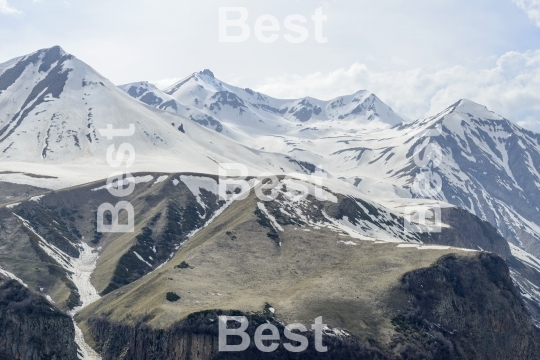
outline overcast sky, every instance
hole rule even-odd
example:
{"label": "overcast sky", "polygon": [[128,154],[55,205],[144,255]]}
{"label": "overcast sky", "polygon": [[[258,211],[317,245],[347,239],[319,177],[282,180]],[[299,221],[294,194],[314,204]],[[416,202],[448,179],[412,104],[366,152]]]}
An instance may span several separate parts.
{"label": "overcast sky", "polygon": [[[0,62],[47,47],[58,45],[89,64],[116,84],[147,80],[162,87],[195,71],[209,68],[222,80],[243,87],[249,87],[276,97],[297,97],[310,96],[327,99],[365,89],[375,93],[404,117],[412,119],[436,113],[461,98],[467,98],[480,103],[523,126],[540,132],[540,0],[331,0],[327,1],[289,0],[260,1],[221,0],[0,0]],[[307,18],[308,40],[298,44],[289,43],[282,36],[272,44],[260,43],[253,33],[255,19],[264,14],[274,15],[282,25],[288,15],[299,14]],[[245,7],[250,14],[246,23],[252,29],[252,36],[244,43],[219,43],[219,6],[224,7]],[[328,18],[322,29],[328,43],[317,43],[311,17],[319,6]]]}

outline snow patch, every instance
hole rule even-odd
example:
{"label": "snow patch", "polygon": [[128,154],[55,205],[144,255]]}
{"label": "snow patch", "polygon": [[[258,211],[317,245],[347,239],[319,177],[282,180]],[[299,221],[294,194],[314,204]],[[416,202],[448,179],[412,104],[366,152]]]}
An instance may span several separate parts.
{"label": "snow patch", "polygon": [[341,243],[345,245],[355,246],[359,245],[358,244],[352,241],[345,241],[339,240],[341,241],[337,241],[337,243]]}
{"label": "snow patch", "polygon": [[155,182],[154,182],[152,186],[153,186],[160,183],[164,181],[168,178],[168,175],[163,175],[157,178]]}
{"label": "snow patch", "polygon": [[540,272],[540,259],[539,259],[520,248],[511,243],[509,243],[512,255],[525,264],[530,266],[537,271]]}
{"label": "snow patch", "polygon": [[8,271],[3,269],[0,266],[0,274],[4,275],[4,276],[17,281],[22,285],[27,288],[28,288],[28,285],[25,283],[19,278],[12,273]]}
{"label": "snow patch", "polygon": [[[149,175],[145,175],[147,176],[138,176],[131,178],[125,178],[121,181],[118,183],[120,183],[124,186],[128,184],[129,182],[133,182],[136,184],[149,182],[153,180],[153,176]],[[104,189],[109,189],[113,187],[116,183],[115,181],[114,183],[108,184],[95,188],[91,189],[91,191],[98,191]]]}
{"label": "snow patch", "polygon": [[261,210],[270,221],[275,229],[280,231],[282,232],[284,231],[280,224],[276,221],[275,217],[268,212],[266,208],[262,202],[258,202],[257,205],[260,210]]}
{"label": "snow patch", "polygon": [[143,256],[140,256],[137,252],[133,251],[133,252],[138,259],[146,264],[150,267],[152,267],[152,265],[148,262],[141,257]]}
{"label": "snow patch", "polygon": [[456,250],[468,252],[477,252],[477,250],[468,249],[462,248],[456,248],[448,246],[434,245],[426,245],[416,244],[405,243],[397,245],[398,248],[416,248],[420,250],[447,250],[451,249]]}
{"label": "snow patch", "polygon": [[197,199],[198,203],[206,210],[206,204],[202,201],[201,197],[201,193],[200,189],[203,189],[217,195],[219,190],[218,187],[218,183],[214,179],[207,177],[195,176],[181,175],[180,179],[188,188]]}

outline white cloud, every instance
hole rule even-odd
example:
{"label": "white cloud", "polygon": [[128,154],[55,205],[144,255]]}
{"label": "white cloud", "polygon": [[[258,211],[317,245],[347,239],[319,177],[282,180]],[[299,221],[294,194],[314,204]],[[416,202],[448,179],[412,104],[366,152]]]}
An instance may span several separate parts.
{"label": "white cloud", "polygon": [[162,79],[149,82],[151,83],[157,87],[159,89],[165,89],[173,85],[179,81],[183,79],[179,78],[165,78],[167,79]]}
{"label": "white cloud", "polygon": [[526,12],[528,16],[536,25],[540,27],[540,0],[512,0],[516,5]]}
{"label": "white cloud", "polygon": [[5,14],[20,14],[21,12],[14,8],[10,6],[7,2],[7,0],[0,0],[0,13]]}
{"label": "white cloud", "polygon": [[479,103],[527,128],[540,132],[540,67],[540,50],[525,53],[509,52],[500,57],[492,68],[475,70],[459,66],[431,70],[419,69],[381,72],[371,71],[365,64],[355,63],[348,68],[339,69],[329,73],[315,73],[305,76],[292,75],[265,79],[256,89],[261,92],[280,98],[297,98],[309,95],[317,98],[328,99],[355,92],[361,89],[366,89],[375,93],[405,118],[416,119],[437,113],[463,97]]}

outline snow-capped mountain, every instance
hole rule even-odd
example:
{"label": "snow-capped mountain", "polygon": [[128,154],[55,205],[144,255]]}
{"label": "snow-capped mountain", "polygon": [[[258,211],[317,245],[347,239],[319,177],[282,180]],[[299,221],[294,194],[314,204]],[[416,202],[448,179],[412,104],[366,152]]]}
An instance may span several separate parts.
{"label": "snow-capped mountain", "polygon": [[[411,128],[418,126],[427,129],[442,128],[442,134],[431,138],[431,142],[439,144],[442,149],[442,162],[435,170],[442,176],[443,184],[441,198],[456,205],[464,208],[496,226],[504,237],[535,254],[540,254],[540,135],[526,130],[482,106],[466,100],[462,100],[435,117],[410,125]],[[425,140],[418,139],[415,145]]]}
{"label": "snow-capped mountain", "polygon": [[403,119],[375,95],[367,91],[360,91],[355,94],[341,97],[328,101],[323,101],[309,97],[293,100],[276,99],[254,91],[248,88],[244,89],[227,84],[217,79],[209,69],[193,74],[181,81],[162,91],[147,82],[134,83],[120,86],[120,88],[131,96],[151,106],[187,117],[200,124],[213,129],[237,140],[243,140],[254,135],[277,134],[283,135],[294,134],[311,127],[326,129],[334,128],[350,130],[387,128],[402,123]]}
{"label": "snow-capped mountain", "polygon": [[[330,173],[358,187],[365,196],[396,210],[403,210],[403,198],[433,198],[461,207],[489,222],[513,245],[514,252],[521,249],[540,257],[540,135],[526,130],[480,105],[465,99],[461,100],[437,115],[409,123],[388,120],[393,112],[377,110],[367,117],[356,114],[354,122],[346,115],[351,113],[352,104],[371,104],[364,109],[390,109],[379,104],[380,100],[373,95],[364,92],[325,103],[309,98],[289,102],[276,100],[248,89],[241,89],[224,84],[207,71],[195,74],[161,92],[147,83],[122,86],[124,91],[150,105],[157,106],[148,100],[157,96],[163,104],[174,102],[185,116],[217,130],[253,148],[285,154],[300,162],[320,166]],[[418,186],[426,183],[425,175],[435,189],[440,182],[440,191],[424,191]],[[439,158],[425,161],[426,151]],[[194,115],[195,110],[207,117],[207,122]],[[377,127],[365,126],[376,116]],[[238,136],[238,128],[250,136]],[[439,154],[435,145],[441,149]]]}
{"label": "snow-capped mountain", "polygon": [[[143,160],[140,170],[164,171],[173,166],[183,170],[217,173],[217,163],[238,162],[259,170],[308,172],[319,166],[336,178],[341,178],[354,185],[367,196],[391,206],[393,199],[407,197],[430,197],[462,207],[493,224],[510,242],[540,256],[540,211],[537,204],[540,196],[540,135],[525,130],[479,105],[463,99],[436,116],[406,124],[373,94],[363,92],[325,102],[310,98],[295,100],[277,100],[263,94],[222,83],[208,70],[196,73],[163,91],[148,83],[138,83],[117,87],[90,67],[58,47],[42,50],[0,65],[0,157],[4,170],[10,170],[22,163],[40,165],[78,163],[88,166],[95,162],[103,164],[108,146],[124,140],[109,141],[99,132],[110,124],[117,128],[126,128],[135,123],[136,132],[129,140]],[[431,170],[442,177],[442,190],[437,194],[418,194],[413,183],[421,169],[414,157],[429,141],[442,148],[442,159]],[[108,175],[104,172],[94,176],[102,178]]]}
{"label": "snow-capped mountain", "polygon": [[[538,205],[540,198],[540,135],[527,131],[484,107],[467,100],[462,100],[435,116],[403,125],[382,133],[374,134],[372,139],[365,138],[354,143],[348,140],[351,145],[333,153],[336,162],[346,153],[348,163],[358,169],[358,178],[374,177],[411,190],[411,196],[437,198],[466,209],[494,225],[505,238],[535,254],[540,254],[540,209]],[[441,183],[439,192],[427,192],[417,188],[426,170],[432,175],[432,181]],[[422,160],[432,148],[427,147],[429,143],[438,145],[442,151],[432,150],[437,159],[422,166]],[[346,176],[353,181],[356,177],[349,171]],[[419,180],[415,186],[415,179]]]}
{"label": "snow-capped mountain", "polygon": [[[460,254],[463,259],[476,251],[497,253],[506,262],[490,254],[500,273],[508,278],[508,268],[536,324],[540,327],[540,167],[540,135],[525,130],[484,107],[463,99],[435,116],[406,123],[375,95],[365,91],[328,101],[309,98],[281,100],[223,83],[207,70],[192,75],[163,91],[146,81],[117,87],[83,62],[55,46],[0,64],[0,196],[4,197],[0,211],[0,224],[4,243],[0,251],[0,273],[35,289],[63,308],[76,311],[96,300],[106,307],[117,305],[109,300],[126,296],[132,305],[133,297],[118,288],[135,289],[137,300],[147,305],[158,294],[167,294],[174,275],[208,266],[209,272],[198,277],[207,287],[222,254],[237,263],[236,257],[255,259],[253,268],[243,267],[241,273],[250,277],[265,263],[279,280],[288,277],[281,271],[292,264],[300,270],[308,263],[319,269],[322,254],[329,261],[324,269],[329,269],[355,251],[364,257],[348,257],[353,265],[377,264],[369,285],[392,280],[394,290],[405,271],[401,264],[414,267],[431,265],[442,253]],[[136,149],[136,161],[129,169],[138,188],[126,199],[138,210],[134,234],[99,233],[95,223],[98,204],[117,202],[106,179],[114,169],[105,161],[109,147],[128,142]],[[241,163],[249,169],[252,176],[262,171],[280,175],[295,172],[298,178],[322,168],[327,178],[306,180],[307,197],[299,200],[290,196],[295,187],[291,178],[280,177],[273,192],[278,195],[274,201],[260,201],[254,195],[263,183],[250,177],[247,188],[231,188],[229,193],[239,201],[221,199],[216,175],[220,163]],[[441,232],[414,233],[406,230],[407,211],[437,205],[442,208]],[[126,129],[135,125],[134,135],[110,140],[100,129]],[[157,291],[145,286],[162,277],[166,286]],[[331,296],[348,295],[341,281]],[[229,296],[220,288],[214,288],[211,299]],[[79,329],[78,345],[92,353]],[[183,250],[201,253],[196,263]],[[390,277],[385,275],[388,267],[398,272]],[[357,284],[359,270],[355,270],[352,284]],[[311,290],[319,292],[320,279]],[[320,190],[326,199],[316,197]],[[339,283],[330,277],[326,283]],[[220,245],[212,251],[213,241]]]}
{"label": "snow-capped mountain", "polygon": [[[516,244],[540,256],[540,207],[540,135],[526,130],[481,106],[467,100],[461,100],[436,116],[406,124],[373,94],[363,92],[325,102],[310,98],[291,101],[274,99],[263,94],[229,85],[215,78],[210,70],[193,74],[163,91],[148,83],[137,83],[120,86],[130,95],[151,106],[178,113],[233,138],[250,147],[285,154],[300,161],[321,166],[330,173],[360,187],[366,194],[378,197],[432,197],[465,208],[497,227],[502,235]],[[420,169],[414,158],[429,142],[440,145],[442,152],[441,162],[433,171],[442,177],[442,190],[436,194],[419,194],[414,188],[414,181]]]}
{"label": "snow-capped mountain", "polygon": [[[35,174],[55,176],[58,180],[34,178],[32,184],[42,181],[49,189],[106,178],[112,170],[105,162],[107,148],[112,144],[119,145],[127,139],[108,140],[99,130],[110,124],[124,130],[134,123],[136,130],[129,140],[135,147],[138,159],[131,171],[168,172],[172,170],[216,174],[220,163],[239,162],[252,170],[279,173],[298,171],[310,173],[320,166],[330,175],[332,190],[367,199],[399,214],[417,198],[429,198],[459,206],[489,222],[518,250],[525,250],[540,257],[540,135],[525,130],[482,106],[463,99],[435,116],[407,123],[374,95],[366,91],[328,101],[306,98],[294,100],[279,100],[254,91],[229,85],[219,80],[208,70],[193,74],[162,92],[147,81],[117,87],[90,67],[58,47],[38,51],[0,65],[0,139],[1,179],[16,182],[21,180],[21,170],[31,168]],[[426,184],[426,175],[431,184],[442,184],[439,192],[423,192],[417,183]],[[435,144],[441,148],[440,154],[425,161],[426,154]],[[66,176],[65,169],[77,173],[66,183],[59,180]]]}
{"label": "snow-capped mountain", "polygon": [[[479,105],[463,99],[436,116],[404,124],[397,115],[374,95],[364,92],[326,102],[308,98],[293,101],[277,100],[260,93],[228,85],[217,79],[209,70],[194,74],[163,91],[146,82],[125,85],[120,88],[148,105],[175,112],[236,139],[253,148],[285,154],[297,160],[320,166],[335,176],[343,178],[365,190],[366,194],[378,197],[412,196],[427,197],[413,191],[414,180],[420,170],[414,159],[415,149],[430,142],[438,144],[443,149],[441,163],[434,171],[441,175],[443,181],[442,192],[429,196],[465,208],[493,224],[510,241],[540,255],[540,214],[538,206],[540,178],[540,136],[524,129]],[[375,128],[365,127],[370,118],[379,125]],[[359,110],[372,111],[368,116]],[[390,128],[380,124],[397,125]],[[377,190],[371,192],[376,184]]]}
{"label": "snow-capped mountain", "polygon": [[[88,65],[57,47],[35,52],[0,65],[0,157],[4,171],[32,170],[45,175],[58,176],[59,167],[71,167],[77,174],[78,180],[67,184],[81,183],[106,177],[112,171],[105,161],[108,147],[113,143],[117,146],[126,141],[134,146],[137,156],[132,172],[138,168],[157,171],[175,169],[217,174],[219,163],[239,162],[253,169],[262,169],[269,171],[302,170],[298,165],[290,162],[284,155],[264,154],[250,149],[184,118],[143,105],[122,91]],[[112,141],[99,131],[113,125],[114,129],[128,129],[132,123],[136,128],[131,137],[117,137]],[[49,168],[48,164],[57,164],[58,168]],[[87,170],[93,165],[97,167],[96,171]]]}

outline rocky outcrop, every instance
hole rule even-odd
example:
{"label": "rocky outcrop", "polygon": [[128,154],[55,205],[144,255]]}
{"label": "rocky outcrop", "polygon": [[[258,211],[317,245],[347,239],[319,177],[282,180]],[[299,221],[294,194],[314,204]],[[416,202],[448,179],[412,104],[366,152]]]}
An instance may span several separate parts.
{"label": "rocky outcrop", "polygon": [[421,234],[421,239],[424,243],[431,244],[446,245],[455,247],[486,251],[495,253],[505,259],[511,256],[511,252],[508,243],[497,231],[490,223],[482,220],[476,216],[461,208],[446,208],[442,210],[442,222],[450,226],[449,228],[443,227],[440,233]]}
{"label": "rocky outcrop", "polygon": [[540,352],[540,343],[539,330],[534,326],[525,306],[511,280],[508,268],[503,259],[493,254],[481,253],[472,258],[450,255],[444,256],[431,267],[414,271],[405,275],[402,280],[402,290],[406,292],[410,306],[404,313],[393,318],[392,321],[400,335],[395,340],[393,347],[405,358],[417,358],[415,354],[421,353],[430,355],[424,359],[537,359]]}
{"label": "rocky outcrop", "polygon": [[0,358],[4,360],[40,360],[44,359],[53,360],[77,360],[77,347],[74,341],[75,331],[71,318],[57,309],[40,296],[31,292],[16,281],[0,279]]}

